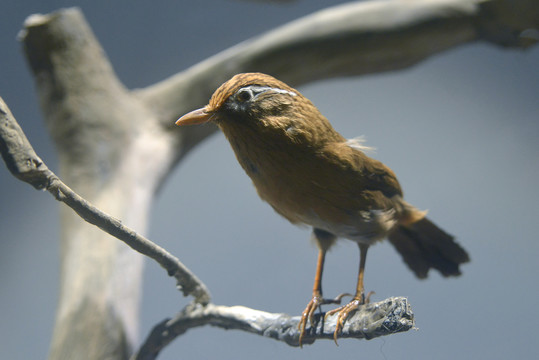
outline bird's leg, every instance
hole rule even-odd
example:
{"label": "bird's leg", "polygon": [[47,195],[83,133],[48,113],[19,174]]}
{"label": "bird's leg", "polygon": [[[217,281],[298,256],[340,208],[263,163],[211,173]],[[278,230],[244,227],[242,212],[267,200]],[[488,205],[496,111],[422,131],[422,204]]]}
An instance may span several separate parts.
{"label": "bird's leg", "polygon": [[359,306],[368,302],[372,292],[369,293],[365,299],[364,286],[364,274],[366,258],[368,247],[368,245],[363,244],[359,244],[360,254],[360,260],[356,293],[352,300],[346,305],[330,311],[326,313],[325,317],[338,313],[336,325],[334,333],[334,340],[337,345],[337,337],[341,332],[344,324],[351,312],[358,310]]}
{"label": "bird's leg", "polygon": [[298,329],[300,333],[299,338],[299,346],[302,347],[302,341],[305,334],[305,329],[308,320],[313,327],[314,323],[314,313],[324,302],[322,295],[322,290],[321,283],[324,264],[325,258],[326,250],[321,248],[319,252],[313,289],[312,298],[303,312],[300,321],[298,325]]}
{"label": "bird's leg", "polygon": [[310,322],[311,326],[314,327],[314,314],[316,310],[320,308],[320,305],[334,303],[340,304],[342,297],[349,294],[344,294],[340,295],[334,299],[324,299],[322,296],[322,277],[325,258],[326,253],[335,242],[337,238],[334,234],[328,232],[328,231],[316,228],[313,228],[313,238],[316,242],[319,248],[319,252],[314,283],[312,298],[303,312],[298,325],[299,335],[299,346],[302,347],[302,343],[305,333],[307,322]]}

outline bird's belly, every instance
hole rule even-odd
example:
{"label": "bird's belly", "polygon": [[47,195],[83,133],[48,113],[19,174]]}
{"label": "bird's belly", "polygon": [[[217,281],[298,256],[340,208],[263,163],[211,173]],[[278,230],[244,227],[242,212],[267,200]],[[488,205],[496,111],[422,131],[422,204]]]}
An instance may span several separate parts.
{"label": "bird's belly", "polygon": [[358,242],[370,244],[385,237],[397,223],[396,209],[372,210],[344,209],[333,205],[324,199],[315,195],[303,194],[296,192],[288,192],[283,187],[277,196],[275,192],[264,192],[264,186],[257,186],[259,195],[272,206],[274,210],[294,224],[301,225],[306,225],[327,231],[339,237],[346,238]]}
{"label": "bird's belly", "polygon": [[341,221],[336,221],[322,217],[314,211],[309,211],[302,215],[302,223],[309,225],[313,227],[325,230],[339,237],[346,238],[361,243],[371,244],[386,237],[389,232],[397,223],[394,209],[382,210],[360,211],[344,216]]}

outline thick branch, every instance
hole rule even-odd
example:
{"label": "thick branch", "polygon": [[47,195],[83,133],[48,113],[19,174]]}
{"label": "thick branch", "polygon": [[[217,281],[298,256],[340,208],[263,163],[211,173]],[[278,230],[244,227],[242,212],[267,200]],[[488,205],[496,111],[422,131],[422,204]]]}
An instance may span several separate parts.
{"label": "thick branch", "polygon": [[[223,82],[236,73],[251,71],[268,72],[294,87],[317,80],[341,76],[354,76],[400,69],[413,65],[433,55],[458,45],[478,40],[484,40],[505,46],[522,47],[530,44],[519,35],[526,29],[539,27],[539,4],[532,0],[411,0],[407,1],[393,0],[349,3],[328,8],[304,17],[222,52],[168,79],[140,91],[140,95],[162,115],[162,121],[168,124],[186,111],[186,104],[192,108],[204,105],[213,91]],[[210,131],[198,127],[196,131]]]}
{"label": "thick branch", "polygon": [[[210,325],[227,329],[241,330],[282,341],[292,346],[298,346],[299,333],[298,328],[299,316],[292,317],[286,314],[277,314],[256,310],[241,306],[220,306],[212,304],[205,306],[188,306],[173,319],[167,319],[156,325],[134,358],[138,360],[144,360],[155,359],[159,352],[176,337],[183,334],[189,329],[206,325]],[[414,318],[413,313],[406,298],[398,297],[393,297],[380,302],[364,305],[352,316],[348,319],[344,326],[341,338],[372,339],[376,337],[408,331],[414,327]],[[320,339],[333,339],[333,333],[335,329],[337,314],[333,315],[322,321],[322,315],[315,315],[316,326],[309,329],[303,340],[303,344],[311,344]]]}
{"label": "thick branch", "polygon": [[[62,179],[79,194],[101,210],[118,218],[141,234],[145,232],[153,194],[161,179],[170,166],[171,150],[163,131],[159,131],[151,113],[134,98],[118,79],[102,48],[78,9],[64,9],[47,15],[32,15],[26,20],[20,36],[30,68],[33,73],[39,98],[45,121],[58,153],[59,169]],[[143,263],[141,256],[99,229],[91,228],[67,207],[61,207],[61,263],[60,294],[50,354],[50,359],[79,358],[93,359],[97,358],[124,359],[131,353],[137,338]]]}
{"label": "thick branch", "polygon": [[206,304],[210,301],[209,292],[204,284],[186,267],[175,257],[160,247],[123,224],[118,220],[98,209],[74,192],[57,177],[36,154],[13,115],[0,96],[0,150],[6,165],[13,175],[39,189],[44,189],[50,192],[58,200],[65,203],[87,222],[96,226],[111,235],[121,240],[136,251],[151,258],[160,264],[169,274],[177,279],[177,284],[185,296],[192,295],[197,303]]}

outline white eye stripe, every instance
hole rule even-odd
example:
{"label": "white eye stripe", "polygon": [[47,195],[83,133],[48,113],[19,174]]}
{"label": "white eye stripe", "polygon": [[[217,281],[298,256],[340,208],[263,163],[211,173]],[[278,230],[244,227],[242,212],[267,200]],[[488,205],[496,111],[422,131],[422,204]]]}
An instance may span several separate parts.
{"label": "white eye stripe", "polygon": [[294,92],[282,89],[269,87],[265,87],[265,91],[271,91],[283,94],[287,94],[292,96],[296,96],[298,95]]}
{"label": "white eye stripe", "polygon": [[255,96],[259,94],[267,91],[271,91],[276,92],[282,94],[287,94],[293,96],[297,96],[297,93],[296,93],[292,91],[267,86],[263,86],[251,85],[252,86],[248,86],[241,89],[239,90],[247,89],[251,90]]}

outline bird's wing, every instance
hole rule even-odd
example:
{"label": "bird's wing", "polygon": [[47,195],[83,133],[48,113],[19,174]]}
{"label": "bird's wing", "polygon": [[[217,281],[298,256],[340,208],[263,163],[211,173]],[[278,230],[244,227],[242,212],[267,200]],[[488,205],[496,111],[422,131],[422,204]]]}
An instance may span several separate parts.
{"label": "bird's wing", "polygon": [[347,141],[327,148],[327,155],[331,160],[340,164],[338,166],[349,176],[345,176],[352,182],[347,185],[355,188],[360,191],[379,192],[385,197],[390,199],[396,196],[402,196],[402,190],[394,172],[380,161],[373,159],[368,156],[358,148],[349,146]]}

